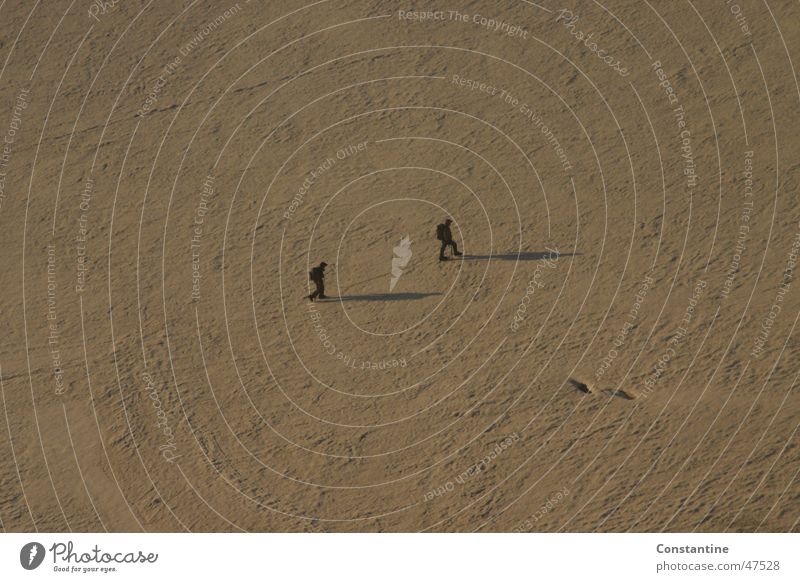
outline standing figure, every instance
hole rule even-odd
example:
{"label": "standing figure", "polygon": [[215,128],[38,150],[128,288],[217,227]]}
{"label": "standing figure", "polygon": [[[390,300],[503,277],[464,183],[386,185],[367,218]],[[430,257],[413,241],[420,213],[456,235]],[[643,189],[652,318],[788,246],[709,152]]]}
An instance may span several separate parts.
{"label": "standing figure", "polygon": [[462,252],[459,252],[455,241],[454,241],[450,227],[452,220],[448,217],[444,223],[437,226],[437,238],[441,243],[439,258],[440,261],[450,260],[444,254],[445,250],[448,246],[452,248],[452,252],[454,256],[462,256]]}
{"label": "standing figure", "polygon": [[309,279],[315,283],[316,289],[313,293],[308,296],[308,299],[313,302],[316,298],[322,299],[326,299],[324,284],[324,270],[328,263],[321,262],[318,267],[314,267],[309,273]]}

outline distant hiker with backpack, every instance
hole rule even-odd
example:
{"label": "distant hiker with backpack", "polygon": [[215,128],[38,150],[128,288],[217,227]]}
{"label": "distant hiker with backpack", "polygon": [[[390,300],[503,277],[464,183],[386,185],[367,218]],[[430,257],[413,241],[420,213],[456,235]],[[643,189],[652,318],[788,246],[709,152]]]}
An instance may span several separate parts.
{"label": "distant hiker with backpack", "polygon": [[313,302],[316,298],[322,299],[326,299],[324,284],[324,270],[328,263],[321,262],[318,267],[314,267],[309,273],[309,279],[315,283],[316,289],[313,293],[308,296],[308,299]]}
{"label": "distant hiker with backpack", "polygon": [[455,241],[454,241],[450,227],[452,220],[447,218],[443,224],[438,224],[436,232],[437,238],[441,243],[439,258],[440,261],[445,261],[450,259],[444,255],[445,251],[448,246],[452,248],[452,254],[455,256],[462,256],[462,252],[459,252]]}

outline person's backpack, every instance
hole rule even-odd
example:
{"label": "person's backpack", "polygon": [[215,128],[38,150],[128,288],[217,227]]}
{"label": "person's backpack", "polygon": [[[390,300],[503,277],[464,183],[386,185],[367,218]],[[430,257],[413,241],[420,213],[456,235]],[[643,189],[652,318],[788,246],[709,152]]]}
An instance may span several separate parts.
{"label": "person's backpack", "polygon": [[309,274],[309,279],[310,281],[314,281],[314,273],[312,269],[308,274]]}
{"label": "person's backpack", "polygon": [[446,240],[445,239],[446,225],[444,224],[438,224],[436,230],[436,236],[437,240],[442,241]]}

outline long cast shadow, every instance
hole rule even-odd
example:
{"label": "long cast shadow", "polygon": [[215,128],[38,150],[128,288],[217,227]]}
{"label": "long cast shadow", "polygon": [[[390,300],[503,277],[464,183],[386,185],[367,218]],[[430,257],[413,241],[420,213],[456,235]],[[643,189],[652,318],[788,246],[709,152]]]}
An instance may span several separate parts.
{"label": "long cast shadow", "polygon": [[496,260],[519,261],[533,261],[551,258],[552,259],[563,257],[580,256],[582,253],[559,253],[558,255],[548,252],[523,252],[519,253],[500,254],[486,255],[477,255],[465,254],[461,260]]}
{"label": "long cast shadow", "polygon": [[338,297],[329,296],[328,300],[339,301],[402,301],[423,299],[429,297],[442,295],[442,293],[386,293],[384,294],[347,295]]}

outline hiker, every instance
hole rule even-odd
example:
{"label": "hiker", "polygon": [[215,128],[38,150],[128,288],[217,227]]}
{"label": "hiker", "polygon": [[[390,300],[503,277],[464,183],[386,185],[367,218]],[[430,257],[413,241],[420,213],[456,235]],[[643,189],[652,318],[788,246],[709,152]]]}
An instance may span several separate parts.
{"label": "hiker", "polygon": [[315,283],[316,289],[313,293],[308,296],[308,299],[313,302],[316,298],[322,299],[326,299],[324,284],[324,270],[328,263],[321,262],[318,267],[314,267],[309,273],[309,279]]}
{"label": "hiker", "polygon": [[437,238],[441,243],[439,258],[440,261],[445,261],[450,259],[444,255],[445,250],[449,245],[452,249],[453,256],[462,256],[462,253],[458,251],[457,245],[453,239],[452,233],[449,225],[452,224],[452,219],[447,218],[444,223],[437,226]]}

